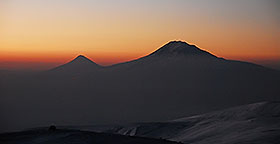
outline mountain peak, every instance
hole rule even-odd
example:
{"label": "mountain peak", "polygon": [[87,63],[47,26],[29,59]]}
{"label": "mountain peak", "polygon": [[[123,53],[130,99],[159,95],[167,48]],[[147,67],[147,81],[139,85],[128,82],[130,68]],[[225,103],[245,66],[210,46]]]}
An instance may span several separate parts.
{"label": "mountain peak", "polygon": [[191,45],[184,41],[169,41],[171,42],[166,43],[170,45],[171,44],[175,44],[179,45],[180,44],[185,45],[183,44]]}
{"label": "mountain peak", "polygon": [[170,42],[166,44],[151,54],[152,55],[162,56],[179,55],[204,55],[215,56],[206,51],[199,49],[197,46],[186,43],[188,42],[180,41],[170,41]]}
{"label": "mountain peak", "polygon": [[74,73],[87,71],[91,71],[97,68],[100,68],[100,66],[85,56],[83,55],[79,55],[76,57],[71,61],[63,65],[57,67],[52,70],[67,72],[72,72]]}
{"label": "mountain peak", "polygon": [[68,63],[77,64],[93,64],[98,65],[95,63],[87,57],[83,55],[79,55],[76,57],[71,61]]}
{"label": "mountain peak", "polygon": [[78,55],[77,58],[82,58],[80,57],[85,58],[85,56],[83,55]]}
{"label": "mountain peak", "polygon": [[79,55],[73,60],[81,60],[92,61],[90,59],[83,55]]}

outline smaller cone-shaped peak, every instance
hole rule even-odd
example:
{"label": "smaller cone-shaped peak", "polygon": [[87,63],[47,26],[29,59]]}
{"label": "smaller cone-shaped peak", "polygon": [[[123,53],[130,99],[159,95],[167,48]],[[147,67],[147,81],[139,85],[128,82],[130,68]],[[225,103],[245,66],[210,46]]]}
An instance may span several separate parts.
{"label": "smaller cone-shaped peak", "polygon": [[79,55],[72,61],[91,61],[92,62],[90,59],[83,55]]}
{"label": "smaller cone-shaped peak", "polygon": [[82,72],[88,72],[94,70],[98,68],[100,68],[100,66],[85,56],[83,55],[79,55],[76,57],[71,61],[63,65],[57,67],[52,70],[63,72],[73,73]]}

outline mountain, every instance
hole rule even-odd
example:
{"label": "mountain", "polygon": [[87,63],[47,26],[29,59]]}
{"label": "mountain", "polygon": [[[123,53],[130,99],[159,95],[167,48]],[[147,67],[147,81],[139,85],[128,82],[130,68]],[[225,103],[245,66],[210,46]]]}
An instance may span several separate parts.
{"label": "mountain", "polygon": [[182,55],[186,56],[193,55],[207,56],[212,57],[217,57],[205,51],[200,49],[194,45],[191,45],[185,42],[181,41],[172,41],[168,43],[154,52],[149,55],[150,56],[178,56]]}
{"label": "mountain", "polygon": [[83,131],[73,130],[61,129],[53,131],[49,131],[45,129],[41,129],[39,130],[34,130],[18,132],[0,134],[0,143],[3,144],[58,144],[90,144],[94,143],[103,144],[178,144],[180,143],[159,139],[146,138],[136,137],[126,136],[111,134],[102,133],[98,133]]}
{"label": "mountain", "polygon": [[280,102],[261,102],[227,109],[189,117],[163,122],[158,122],[140,123],[120,125],[112,125],[76,127],[71,127],[73,128],[85,130],[118,134],[124,135],[166,139],[174,141],[186,143],[201,144],[212,143],[219,144],[250,143],[261,143],[259,144],[268,143],[275,144],[280,142],[279,135],[280,137]]}
{"label": "mountain", "polygon": [[88,58],[82,55],[79,55],[71,61],[67,63],[57,67],[50,70],[48,71],[55,73],[73,73],[77,74],[78,73],[86,73],[93,72],[101,68],[101,66],[92,61]]}
{"label": "mountain", "polygon": [[190,59],[198,57],[200,59],[219,59],[214,55],[206,51],[200,49],[194,45],[191,45],[185,42],[181,41],[171,41],[155,51],[148,55],[138,59],[131,61],[114,65],[111,67],[117,67],[121,65],[132,65],[138,63],[153,64],[153,63],[157,64],[158,61],[160,65],[163,65],[165,63],[167,64],[171,61],[177,59],[176,63],[177,62],[178,62],[186,60],[186,58],[189,58]]}
{"label": "mountain", "polygon": [[204,113],[239,105],[253,103],[263,101],[270,101],[279,100],[280,91],[279,87],[280,79],[280,72],[276,70],[245,62],[229,60],[218,57],[193,45],[188,44],[185,42],[176,41],[168,43],[154,52],[139,59],[106,67],[99,66],[86,58],[81,56],[66,64],[46,72],[17,75],[15,74],[0,76],[0,114],[2,118],[0,121],[1,131],[17,130],[29,127],[35,127],[52,123],[59,125],[74,125],[76,124],[85,125],[94,123],[99,124],[157,121],[164,121],[180,117]]}

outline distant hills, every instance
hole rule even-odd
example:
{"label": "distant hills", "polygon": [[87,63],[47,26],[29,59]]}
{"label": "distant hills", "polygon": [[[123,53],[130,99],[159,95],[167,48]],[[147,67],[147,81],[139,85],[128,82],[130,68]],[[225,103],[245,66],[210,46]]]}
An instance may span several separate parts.
{"label": "distant hills", "polygon": [[30,127],[35,127],[52,123],[60,125],[74,125],[79,124],[84,125],[96,123],[97,124],[104,124],[130,122],[163,121],[212,111],[227,108],[233,106],[263,101],[279,100],[280,88],[279,90],[280,76],[280,72],[276,70],[271,69],[250,63],[223,59],[216,56],[193,45],[179,41],[174,41],[168,43],[154,52],[144,57],[135,60],[106,67],[100,66],[84,56],[79,56],[70,62],[45,72],[17,74],[13,73],[0,75],[0,84],[1,92],[0,103],[1,107],[0,112],[1,117],[3,117],[0,121],[1,131],[13,130]]}

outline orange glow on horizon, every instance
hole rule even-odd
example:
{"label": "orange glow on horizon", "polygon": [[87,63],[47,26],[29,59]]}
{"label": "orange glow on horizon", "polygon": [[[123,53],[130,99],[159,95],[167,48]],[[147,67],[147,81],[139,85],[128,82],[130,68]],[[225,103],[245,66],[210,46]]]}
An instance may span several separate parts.
{"label": "orange glow on horizon", "polygon": [[168,42],[172,40],[182,40],[195,45],[217,56],[232,59],[249,61],[264,60],[280,60],[280,46],[279,9],[273,2],[263,1],[208,1],[150,1],[145,0],[141,1],[121,0],[91,1],[71,1],[63,0],[57,1],[53,0],[47,1],[27,0],[23,1],[19,0],[11,1],[0,1],[0,69],[7,68],[23,68],[44,69],[53,67],[67,62],[76,56],[82,54],[90,58],[95,62],[102,65],[108,65],[131,60],[144,56],[152,52]]}
{"label": "orange glow on horizon", "polygon": [[[23,69],[38,70],[47,70],[66,63],[70,61],[80,54],[84,55],[96,63],[103,66],[107,66],[112,65],[118,63],[134,60],[147,55],[153,52],[152,50],[151,52],[140,55],[138,54],[126,54],[128,55],[117,53],[119,54],[110,54],[112,55],[102,53],[100,54],[87,54],[83,53],[73,54],[56,54],[50,53],[48,54],[44,53],[30,54],[31,55],[25,54],[11,54],[9,55],[7,54],[0,57],[0,68],[5,69],[19,70]],[[224,55],[220,55],[210,52],[218,57],[222,57],[226,59],[233,60],[238,60],[257,63],[259,62],[266,61],[280,61],[279,57],[276,55],[261,56],[249,55]]]}
{"label": "orange glow on horizon", "polygon": [[83,53],[73,55],[69,54],[63,55],[57,55],[49,54],[51,55],[42,54],[38,54],[30,56],[26,55],[7,55],[0,58],[0,68],[5,69],[11,69],[18,70],[22,69],[41,70],[47,70],[66,63],[72,60],[77,56],[81,54],[87,57],[96,63],[103,66],[107,66],[136,59],[142,56],[128,55],[117,55],[119,56],[111,55],[101,55],[103,54],[96,55],[92,54],[92,55],[83,54]]}

